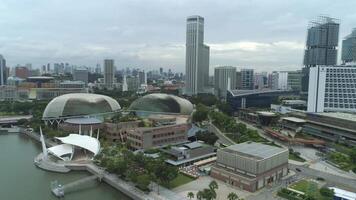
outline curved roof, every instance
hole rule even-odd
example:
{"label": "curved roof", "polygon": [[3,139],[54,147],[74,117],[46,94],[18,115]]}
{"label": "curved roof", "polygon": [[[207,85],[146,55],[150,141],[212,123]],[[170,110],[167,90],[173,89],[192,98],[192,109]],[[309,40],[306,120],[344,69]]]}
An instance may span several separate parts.
{"label": "curved roof", "polygon": [[193,109],[193,105],[188,100],[172,95],[160,93],[156,93],[154,94],[150,94],[142,97],[136,100],[130,105],[129,110],[145,111],[152,112],[173,113],[181,114],[185,115],[189,115],[192,113]]}
{"label": "curved roof", "polygon": [[63,160],[62,156],[69,154],[73,154],[74,151],[73,150],[72,145],[68,144],[60,144],[62,145],[57,145],[49,148],[47,149],[49,153],[53,154],[55,156]]}
{"label": "curved roof", "polygon": [[62,137],[54,137],[57,139],[61,141],[62,143],[71,145],[83,148],[84,149],[88,150],[94,154],[95,155],[97,155],[99,153],[100,149],[100,143],[98,139],[86,135],[72,134],[68,135],[70,136]]}
{"label": "curved roof", "polygon": [[43,114],[43,118],[57,118],[67,116],[74,116],[87,115],[101,113],[111,112],[119,110],[121,108],[118,102],[112,98],[104,95],[93,94],[87,93],[70,93],[72,94],[67,94],[59,96],[55,98],[50,101],[45,109]]}

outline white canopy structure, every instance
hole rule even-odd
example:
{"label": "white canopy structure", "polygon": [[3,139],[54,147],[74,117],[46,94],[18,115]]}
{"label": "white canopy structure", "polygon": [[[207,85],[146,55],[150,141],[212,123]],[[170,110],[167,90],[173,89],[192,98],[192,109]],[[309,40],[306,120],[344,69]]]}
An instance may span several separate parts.
{"label": "white canopy structure", "polygon": [[68,155],[71,157],[67,157],[67,159],[71,159],[74,152],[73,146],[69,144],[62,144],[60,145],[54,146],[50,148],[47,149],[48,153],[49,153],[63,160],[66,160],[66,158],[62,156]]}
{"label": "white canopy structure", "polygon": [[[73,157],[75,147],[79,147],[83,149],[87,150],[94,154],[94,156],[98,154],[100,150],[100,143],[98,139],[96,138],[85,135],[73,134],[68,135],[70,136],[62,137],[54,137],[57,139],[63,143],[64,144],[57,145],[47,149],[46,152],[47,152],[63,160],[67,160],[67,159],[71,160]],[[62,157],[66,155],[71,156],[68,158],[64,157]]]}

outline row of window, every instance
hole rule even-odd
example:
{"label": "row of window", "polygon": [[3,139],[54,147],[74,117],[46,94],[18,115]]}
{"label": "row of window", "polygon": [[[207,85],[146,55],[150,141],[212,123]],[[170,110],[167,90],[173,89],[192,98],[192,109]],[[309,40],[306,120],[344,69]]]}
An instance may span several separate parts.
{"label": "row of window", "polygon": [[331,103],[327,104],[329,103],[324,103],[324,107],[329,108],[343,108],[352,109],[356,109],[356,105],[354,104],[338,104],[334,103],[334,104]]}
{"label": "row of window", "polygon": [[325,98],[325,102],[329,102],[334,103],[332,102],[347,103],[355,103],[356,105],[356,99],[341,99],[343,98],[339,99],[329,98]]}
{"label": "row of window", "polygon": [[179,141],[185,140],[185,136],[179,136],[177,137],[169,138],[157,140],[153,141],[153,145],[158,145],[167,143],[171,143]]}

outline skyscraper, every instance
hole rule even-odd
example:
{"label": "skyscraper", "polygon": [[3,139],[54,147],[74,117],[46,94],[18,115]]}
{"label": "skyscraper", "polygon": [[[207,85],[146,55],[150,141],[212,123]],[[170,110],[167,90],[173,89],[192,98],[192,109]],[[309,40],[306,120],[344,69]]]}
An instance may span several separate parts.
{"label": "skyscraper", "polygon": [[342,52],[341,59],[343,63],[354,62],[356,62],[356,28],[354,29],[353,29],[352,33],[345,38],[342,42]]}
{"label": "skyscraper", "polygon": [[2,55],[0,53],[0,85],[6,85],[7,77],[6,61]]}
{"label": "skyscraper", "polygon": [[112,59],[105,59],[104,62],[104,81],[105,87],[109,88],[113,88],[114,79],[115,69],[114,64],[114,60]]}
{"label": "skyscraper", "polygon": [[235,89],[236,85],[236,68],[234,67],[228,66],[225,66],[221,67],[216,67],[214,71],[214,92],[217,97],[221,98],[226,99],[227,91],[230,90]]}
{"label": "skyscraper", "polygon": [[241,89],[244,90],[253,90],[254,88],[254,70],[252,69],[241,69]]}
{"label": "skyscraper", "polygon": [[302,82],[302,91],[308,91],[309,69],[311,67],[327,65],[336,65],[337,59],[337,51],[339,31],[339,20],[337,19],[324,16],[320,16],[315,20],[310,22],[309,27],[307,32],[307,36],[306,47],[304,57],[304,64]]}
{"label": "skyscraper", "polygon": [[187,18],[186,43],[186,65],[185,88],[185,93],[188,95],[195,95],[199,93],[204,93],[209,81],[209,57],[210,51],[209,46],[204,44],[204,18],[200,16],[191,16]]}

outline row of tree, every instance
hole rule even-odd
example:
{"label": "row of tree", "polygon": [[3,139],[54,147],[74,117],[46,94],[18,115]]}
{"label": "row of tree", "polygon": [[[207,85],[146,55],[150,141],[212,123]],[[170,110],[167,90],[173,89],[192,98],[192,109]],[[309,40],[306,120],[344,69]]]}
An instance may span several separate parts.
{"label": "row of tree", "polygon": [[[216,181],[212,180],[214,181],[211,181],[208,187],[209,188],[206,188],[197,192],[196,195],[192,192],[188,192],[187,196],[189,199],[193,199],[195,195],[198,200],[213,200],[217,198],[217,194],[216,191],[219,187]],[[239,198],[237,194],[233,192],[231,192],[227,195],[227,199],[230,200],[244,200],[241,198]]]}
{"label": "row of tree", "polygon": [[120,177],[126,180],[131,181],[137,185],[137,187],[145,191],[149,190],[148,186],[152,180],[153,181],[165,186],[169,186],[170,182],[178,176],[178,168],[166,164],[163,157],[156,158],[156,159],[146,156],[142,153],[138,153],[136,154],[128,150],[125,146],[120,145],[118,146],[105,146],[101,152],[96,158],[98,165],[105,168],[111,173],[115,173]]}

